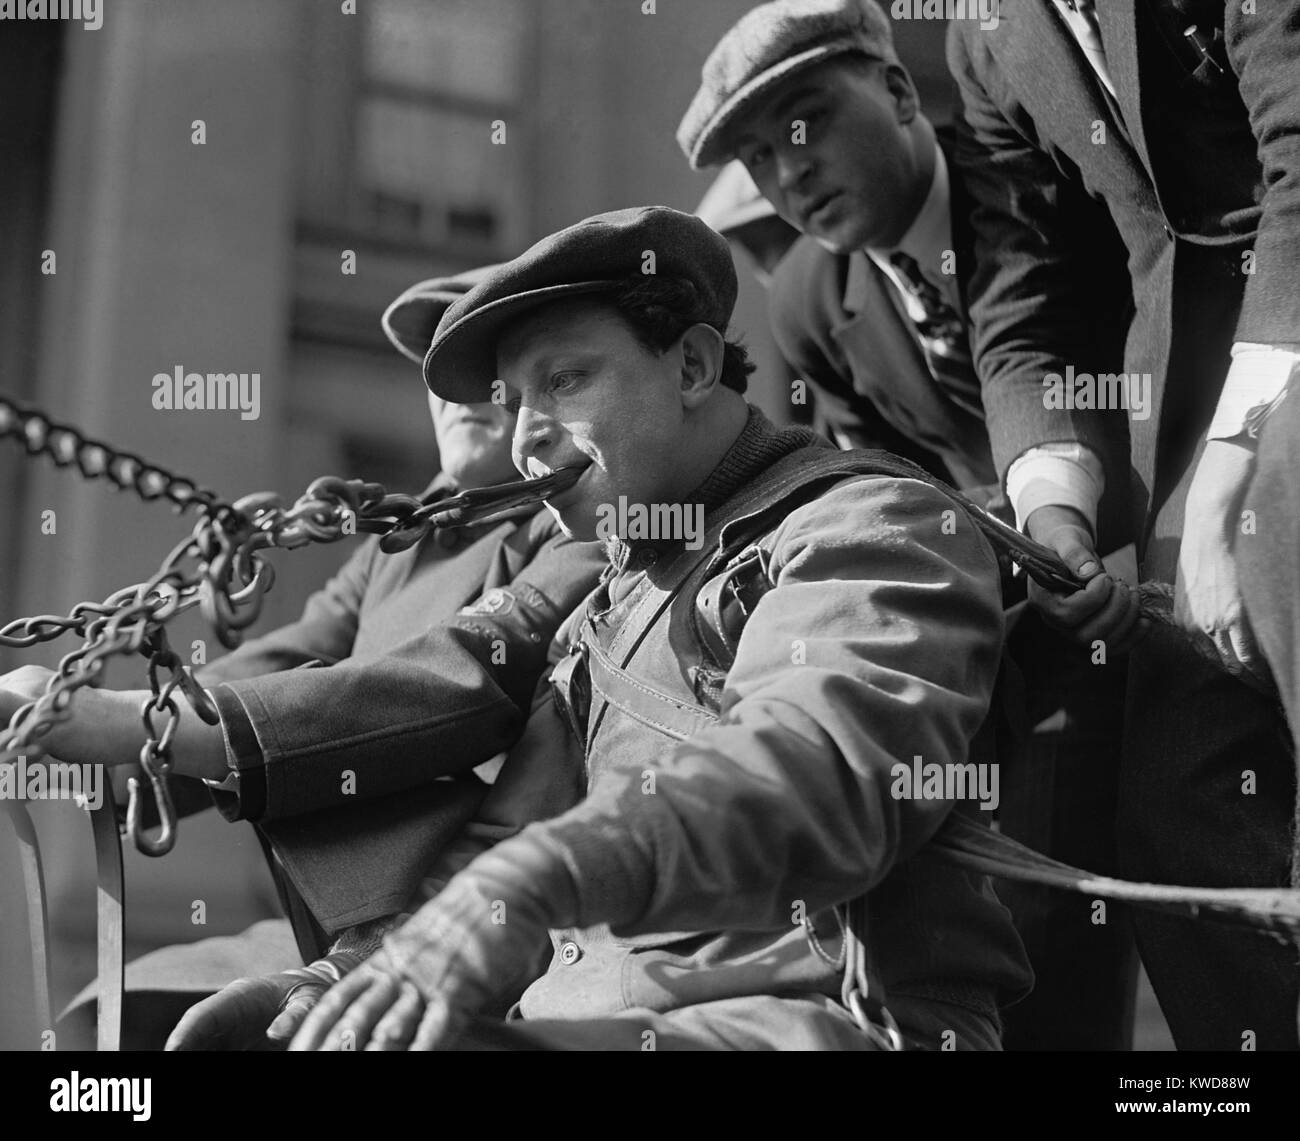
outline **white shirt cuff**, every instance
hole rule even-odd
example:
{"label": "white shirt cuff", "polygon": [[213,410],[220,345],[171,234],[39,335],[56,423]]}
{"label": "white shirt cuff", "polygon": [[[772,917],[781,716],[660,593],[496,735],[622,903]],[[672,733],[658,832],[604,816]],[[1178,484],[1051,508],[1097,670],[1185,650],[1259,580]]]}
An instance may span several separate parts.
{"label": "white shirt cuff", "polygon": [[1290,377],[1300,360],[1300,349],[1292,345],[1270,345],[1240,342],[1232,347],[1232,360],[1215,413],[1207,433],[1207,439],[1228,439],[1253,429],[1252,434],[1256,434],[1264,419],[1285,395]]}
{"label": "white shirt cuff", "polygon": [[1084,516],[1095,533],[1098,504],[1104,489],[1104,472],[1099,458],[1091,449],[1081,444],[1060,442],[1044,444],[1026,451],[1011,464],[1006,479],[1007,493],[1015,514],[1017,527],[1023,530],[1025,521],[1035,509],[1045,506],[1062,506],[1074,508]]}

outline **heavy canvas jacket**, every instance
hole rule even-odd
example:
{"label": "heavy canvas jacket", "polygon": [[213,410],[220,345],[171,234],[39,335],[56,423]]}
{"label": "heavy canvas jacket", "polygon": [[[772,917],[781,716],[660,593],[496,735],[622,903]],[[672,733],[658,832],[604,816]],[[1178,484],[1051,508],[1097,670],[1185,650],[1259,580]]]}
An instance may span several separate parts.
{"label": "heavy canvas jacket", "polygon": [[[601,697],[609,681],[593,672],[585,751],[565,741],[564,714],[545,692],[480,816],[501,828],[538,788],[586,795],[579,805],[524,833],[566,864],[587,913],[637,915],[614,930],[600,924],[553,933],[556,954],[549,970],[523,994],[525,1018],[596,1018],[638,1006],[662,1010],[734,996],[796,992],[840,993],[840,974],[815,953],[797,919],[806,913],[832,957],[838,936],[829,908],[870,890],[870,954],[887,993],[948,1001],[986,1015],[1025,990],[1029,976],[1019,941],[987,882],[927,856],[924,845],[954,807],[951,801],[903,801],[891,796],[891,767],[898,761],[962,762],[989,706],[1003,635],[998,568],[993,553],[967,519],[944,535],[948,500],[920,481],[871,476],[837,478],[783,518],[756,520],[774,584],[747,619],[728,670],[704,649],[696,621],[696,596],[711,597],[712,546],[755,524],[751,485],[763,475],[794,476],[803,459],[826,455],[831,445],[803,428],[779,432],[753,411],[747,428],[699,493],[710,535],[699,554],[672,544],[614,545],[614,563],[572,634],[588,664],[616,660],[641,684],[680,701],[679,715],[632,714]],[[665,601],[657,591],[677,559],[701,560],[686,586]],[[624,645],[621,632],[643,628],[638,609],[663,605],[639,644]]]}

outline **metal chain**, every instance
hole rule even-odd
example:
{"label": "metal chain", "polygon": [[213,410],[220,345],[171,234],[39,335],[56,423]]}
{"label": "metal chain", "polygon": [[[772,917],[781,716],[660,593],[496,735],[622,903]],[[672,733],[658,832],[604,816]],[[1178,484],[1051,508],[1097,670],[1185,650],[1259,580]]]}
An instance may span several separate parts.
{"label": "metal chain", "polygon": [[[292,549],[314,542],[334,542],[358,532],[381,534],[380,547],[390,554],[417,544],[433,528],[463,526],[488,521],[572,484],[579,472],[559,471],[546,478],[472,490],[428,504],[411,495],[389,494],[381,484],[330,477],[316,479],[289,509],[273,493],[258,493],[229,504],[192,481],[97,440],[0,395],[0,437],[20,440],[30,455],[47,455],[59,468],[75,465],[86,479],[104,479],[148,502],[166,497],[180,512],[195,506],[201,515],[190,537],[173,548],[151,580],[115,592],[101,603],[79,602],[66,616],[42,615],[15,620],[0,628],[0,644],[22,649],[72,632],[85,640],[82,647],[63,658],[41,697],[19,709],[0,735],[0,765],[44,752],[40,740],[67,718],[77,689],[100,683],[109,658],[138,652],[148,656],[151,695],[142,708],[146,739],[139,760],[156,798],[162,828],[157,839],[146,838],[142,824],[141,781],[131,779],[126,828],[139,850],[157,856],[172,849],[177,823],[167,781],[179,712],[172,695],[179,689],[202,720],[214,725],[219,718],[210,698],[167,644],[163,624],[198,604],[222,645],[234,650],[261,613],[264,595],[274,583],[273,569],[258,553],[268,547]],[[160,731],[154,726],[154,715],[167,717]]]}
{"label": "metal chain", "polygon": [[38,410],[25,407],[0,394],[0,439],[13,438],[21,443],[29,455],[47,455],[60,469],[74,465],[87,480],[106,479],[118,489],[131,491],[147,502],[166,497],[180,511],[196,505],[220,516],[230,510],[214,493],[143,459],[136,455],[87,437],[74,427],[51,420]]}
{"label": "metal chain", "polygon": [[[140,779],[131,778],[126,827],[137,848],[149,855],[164,855],[176,842],[176,817],[168,786],[172,744],[180,719],[174,695],[179,689],[203,720],[214,725],[218,717],[210,698],[167,644],[163,624],[197,604],[224,647],[234,650],[242,641],[243,631],[257,621],[275,573],[259,552],[269,547],[292,549],[314,542],[330,543],[361,531],[382,535],[380,547],[390,554],[413,546],[435,527],[466,526],[513,510],[577,479],[576,471],[473,491],[428,504],[413,496],[387,493],[382,484],[331,477],[316,479],[289,509],[273,493],[258,493],[229,504],[192,481],[97,440],[0,395],[0,439],[17,438],[31,455],[46,455],[59,467],[75,466],[87,480],[103,479],[150,502],[164,497],[180,511],[195,507],[201,515],[190,537],[174,547],[150,580],[115,592],[101,603],[79,602],[66,616],[42,615],[15,620],[0,628],[0,645],[23,649],[73,632],[85,642],[61,661],[42,696],[18,709],[0,736],[0,764],[16,763],[21,756],[43,755],[42,738],[71,716],[70,707],[77,689],[99,684],[110,658],[140,652],[148,657],[151,696],[141,708],[146,737],[139,760],[156,798],[162,828],[156,840],[143,835]],[[166,718],[160,729],[154,725],[155,714]]]}

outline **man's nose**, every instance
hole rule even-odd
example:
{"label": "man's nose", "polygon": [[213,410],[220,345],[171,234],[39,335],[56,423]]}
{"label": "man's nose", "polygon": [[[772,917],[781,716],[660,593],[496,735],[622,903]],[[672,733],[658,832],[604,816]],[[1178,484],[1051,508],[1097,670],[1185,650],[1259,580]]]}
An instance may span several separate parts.
{"label": "man's nose", "polygon": [[552,421],[526,405],[520,407],[516,420],[512,444],[516,465],[523,471],[529,458],[535,457],[544,463],[548,463],[548,454],[554,443],[554,426]]}
{"label": "man's nose", "polygon": [[776,156],[778,185],[783,192],[799,189],[800,185],[807,177],[813,166],[813,157],[807,147],[803,145],[792,144],[778,150]]}

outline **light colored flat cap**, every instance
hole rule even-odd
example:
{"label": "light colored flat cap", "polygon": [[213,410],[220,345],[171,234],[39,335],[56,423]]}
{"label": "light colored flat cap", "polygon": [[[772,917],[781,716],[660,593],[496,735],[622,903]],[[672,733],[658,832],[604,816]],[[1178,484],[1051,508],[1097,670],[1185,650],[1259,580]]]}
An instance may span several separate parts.
{"label": "light colored flat cap", "polygon": [[726,128],[750,108],[773,87],[799,71],[839,54],[855,52],[891,63],[900,63],[893,47],[890,20],[874,0],[774,0],[750,11],[724,35],[703,65],[701,85],[678,128],[677,141],[694,170],[714,165],[733,157],[726,144]]}

